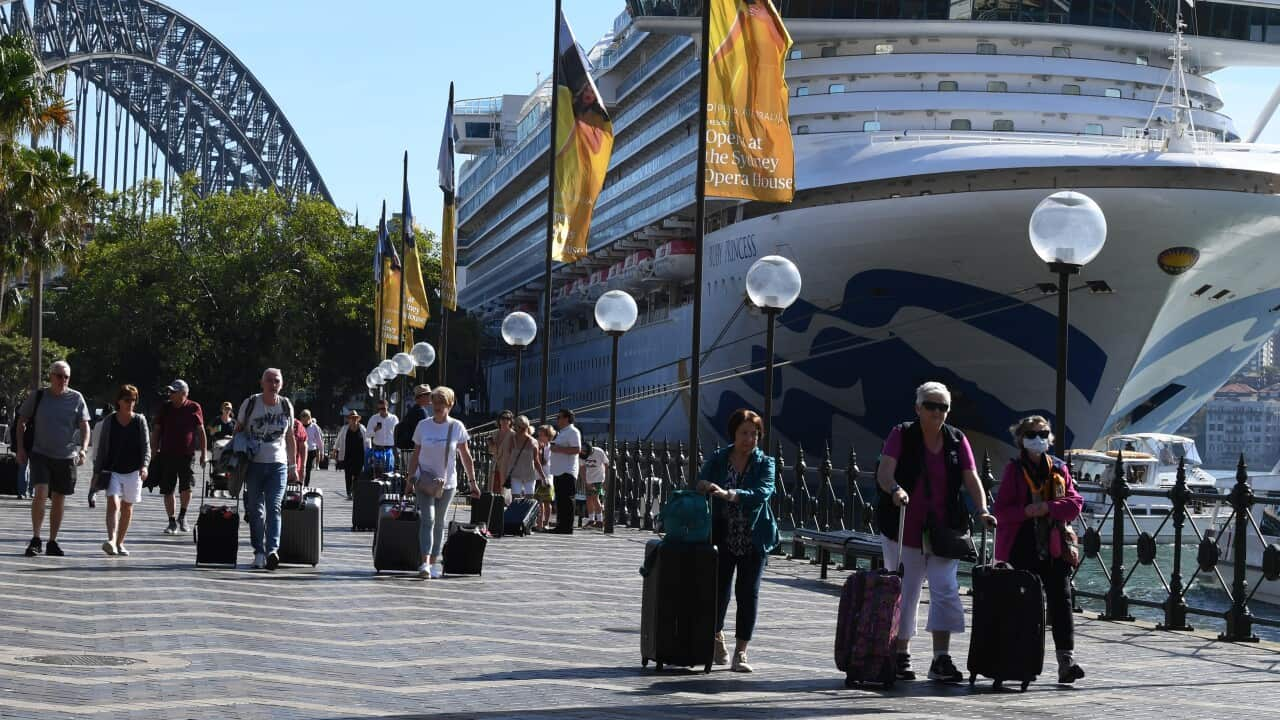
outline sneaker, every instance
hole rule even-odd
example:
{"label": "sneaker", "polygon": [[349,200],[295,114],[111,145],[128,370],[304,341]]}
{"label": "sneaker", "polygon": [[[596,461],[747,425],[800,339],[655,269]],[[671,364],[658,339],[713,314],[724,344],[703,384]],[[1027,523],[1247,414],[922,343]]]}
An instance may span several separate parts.
{"label": "sneaker", "polygon": [[430,566],[430,578],[435,579],[442,578],[443,572],[443,567],[441,563],[435,563]]}
{"label": "sneaker", "polygon": [[1085,673],[1081,667],[1077,664],[1073,664],[1068,667],[1060,667],[1058,674],[1058,684],[1072,684],[1077,680],[1085,677]]}
{"label": "sneaker", "polygon": [[88,507],[92,509],[92,508],[96,508],[95,494],[88,494]]}
{"label": "sneaker", "polygon": [[431,567],[428,563],[424,562],[418,567],[418,573],[419,577],[423,579],[427,579],[430,577]]}
{"label": "sneaker", "polygon": [[902,680],[916,680],[916,675],[911,666],[911,657],[909,653],[902,652],[896,654],[896,663],[897,667],[896,674],[896,678]]}
{"label": "sneaker", "polygon": [[117,548],[116,547],[112,540],[108,539],[102,543],[101,547],[105,554],[109,556],[114,556],[118,554]]}
{"label": "sneaker", "polygon": [[930,666],[928,674],[929,679],[936,681],[950,683],[960,683],[964,678],[963,674],[956,668],[949,653],[935,657]]}
{"label": "sneaker", "polygon": [[263,569],[266,563],[266,554],[259,552],[254,552],[254,560],[251,569]]}
{"label": "sneaker", "polygon": [[178,527],[176,519],[170,518],[167,528],[164,531],[165,534],[170,535],[175,535],[178,531]]}
{"label": "sneaker", "polygon": [[732,672],[747,673],[753,673],[753,668],[747,662],[747,656],[745,651],[736,651],[733,656],[732,664],[730,668]]}
{"label": "sneaker", "polygon": [[270,571],[273,571],[277,569],[279,565],[279,558],[277,552],[272,552],[267,555],[265,561],[265,568]]}
{"label": "sneaker", "polygon": [[33,537],[29,543],[25,552],[26,557],[33,557],[39,555],[43,549],[43,545],[41,539],[37,537]]}
{"label": "sneaker", "polygon": [[177,526],[178,532],[182,533],[186,533],[190,532],[190,528],[185,521],[185,519],[179,519]]}
{"label": "sneaker", "polygon": [[713,665],[726,665],[729,661],[728,653],[723,632],[718,632],[715,636]]}
{"label": "sneaker", "polygon": [[130,555],[130,552],[122,545],[116,545],[116,551],[117,555],[126,557]]}
{"label": "sneaker", "polygon": [[45,550],[45,554],[48,556],[52,556],[61,557],[65,554],[56,541],[51,539],[46,545]]}

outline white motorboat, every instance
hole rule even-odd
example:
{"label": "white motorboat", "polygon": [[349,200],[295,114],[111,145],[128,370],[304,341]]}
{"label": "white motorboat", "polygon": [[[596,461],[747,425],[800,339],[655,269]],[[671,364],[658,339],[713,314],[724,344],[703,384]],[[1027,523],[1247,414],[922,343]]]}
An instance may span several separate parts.
{"label": "white motorboat", "polygon": [[[1107,493],[1114,477],[1117,456],[1122,456],[1122,467],[1130,490],[1169,492],[1176,481],[1176,464],[1171,481],[1157,455],[1135,450],[1070,450],[1069,454],[1077,481],[1085,486],[1080,489],[1085,502],[1083,512],[1077,522],[1077,529],[1082,532],[1089,527],[1097,529],[1104,545],[1112,544],[1115,514],[1110,511],[1111,501]],[[1128,497],[1126,519],[1123,526],[1126,544],[1134,543],[1142,532],[1150,534],[1160,543],[1171,543],[1175,538],[1172,501],[1164,497],[1137,495]],[[1194,500],[1188,509],[1188,516],[1202,530],[1213,526],[1217,504]],[[1211,482],[1207,487],[1199,477],[1193,487],[1190,480],[1193,475],[1188,471],[1188,486],[1194,492],[1216,492]],[[1184,542],[1195,542],[1196,535],[1188,523],[1184,528]],[[1194,443],[1190,442],[1191,452],[1195,452]]]}

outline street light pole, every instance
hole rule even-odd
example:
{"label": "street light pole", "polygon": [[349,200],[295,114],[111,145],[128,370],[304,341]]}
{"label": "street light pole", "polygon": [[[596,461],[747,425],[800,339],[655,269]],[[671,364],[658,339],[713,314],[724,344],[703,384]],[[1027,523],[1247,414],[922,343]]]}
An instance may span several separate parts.
{"label": "street light pole", "polygon": [[773,387],[774,377],[775,353],[775,336],[776,318],[780,311],[776,308],[763,308],[767,318],[766,351],[766,372],[764,386],[764,432],[761,445],[765,450],[767,455],[770,446],[770,439],[772,424]]}
{"label": "street light pole", "polygon": [[767,317],[766,354],[763,406],[764,431],[761,440],[764,451],[768,454],[772,427],[773,390],[775,361],[775,333],[777,316],[784,310],[792,305],[799,296],[802,286],[802,279],[798,269],[789,259],[775,255],[761,257],[749,268],[745,280],[747,294],[750,302],[761,310]]}
{"label": "street light pole", "polygon": [[43,270],[41,262],[37,260],[33,265],[29,285],[31,289],[31,301],[30,306],[31,316],[31,392],[36,392],[41,387],[42,371],[42,334],[43,312]]}
{"label": "street light pole", "polygon": [[1055,413],[1057,429],[1055,433],[1055,452],[1058,457],[1065,457],[1067,438],[1067,425],[1066,394],[1068,358],[1069,304],[1069,281],[1072,275],[1080,273],[1080,266],[1061,262],[1049,263],[1049,269],[1058,275],[1058,322]]}
{"label": "street light pole", "polygon": [[608,451],[609,459],[605,484],[604,534],[614,533],[615,511],[615,497],[617,485],[615,464],[617,460],[616,445],[617,386],[618,368],[618,353],[620,337],[623,333],[619,331],[608,332],[612,340],[608,440]]}
{"label": "street light pole", "polygon": [[515,370],[515,390],[514,411],[518,416],[520,413],[521,384],[522,368],[522,360],[523,346],[517,345],[515,348],[516,355]]}

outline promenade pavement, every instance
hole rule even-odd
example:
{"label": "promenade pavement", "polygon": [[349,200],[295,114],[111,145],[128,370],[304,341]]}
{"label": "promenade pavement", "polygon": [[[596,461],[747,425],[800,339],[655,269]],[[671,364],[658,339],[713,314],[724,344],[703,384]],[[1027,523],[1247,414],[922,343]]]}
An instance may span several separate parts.
{"label": "promenade pavement", "polygon": [[[241,569],[195,569],[191,536],[166,536],[160,496],[144,494],[128,544],[134,555],[115,559],[101,553],[103,501],[91,512],[82,493],[73,498],[60,540],[67,558],[21,556],[29,534],[28,503],[0,499],[0,718],[351,718],[368,717],[521,718],[839,718],[891,713],[897,717],[1176,718],[1267,717],[1280,707],[1280,645],[1215,643],[1208,634],[1161,633],[1142,625],[1103,622],[1080,615],[1078,656],[1090,675],[1074,688],[1059,688],[1046,676],[1025,694],[914,682],[887,691],[845,688],[831,657],[840,572],[824,583],[807,562],[773,560],[763,582],[759,623],[751,651],[754,675],[642,669],[638,658],[642,544],[653,535],[626,529],[609,538],[596,531],[491,541],[483,576],[434,580],[373,574],[369,533],[352,533],[338,474],[317,471],[318,484],[326,490],[325,551],[319,568],[285,566],[273,573],[250,571],[247,536],[241,544]],[[960,636],[953,651],[963,668],[968,638]],[[924,667],[928,641],[922,632],[915,649]],[[52,656],[71,665],[41,664],[43,656]]]}

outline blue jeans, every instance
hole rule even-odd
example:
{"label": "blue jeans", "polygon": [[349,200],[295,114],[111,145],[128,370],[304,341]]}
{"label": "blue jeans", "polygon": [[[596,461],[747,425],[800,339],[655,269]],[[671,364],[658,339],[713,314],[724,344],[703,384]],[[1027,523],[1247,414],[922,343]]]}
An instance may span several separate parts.
{"label": "blue jeans", "polygon": [[438,558],[443,548],[443,535],[448,522],[447,513],[457,488],[446,488],[440,498],[420,498],[419,540],[420,550],[423,556]]}
{"label": "blue jeans", "polygon": [[23,463],[18,465],[16,484],[17,493],[20,497],[24,497],[28,495],[28,463]]}
{"label": "blue jeans", "polygon": [[[738,556],[728,551],[722,544],[719,549],[717,573],[718,589],[718,603],[717,632],[722,632],[732,589],[737,601],[735,636],[737,640],[751,641],[757,615],[758,599],[762,575],[767,562],[767,555],[754,549],[748,555]],[[734,581],[735,569],[737,574],[736,585]]]}
{"label": "blue jeans", "polygon": [[254,463],[249,466],[246,479],[245,502],[246,517],[249,525],[252,545],[255,553],[269,554],[278,551],[281,532],[281,510],[287,478],[287,466],[282,463]]}

